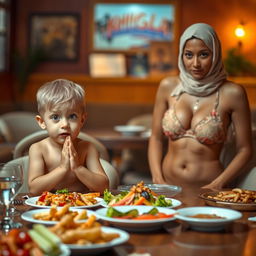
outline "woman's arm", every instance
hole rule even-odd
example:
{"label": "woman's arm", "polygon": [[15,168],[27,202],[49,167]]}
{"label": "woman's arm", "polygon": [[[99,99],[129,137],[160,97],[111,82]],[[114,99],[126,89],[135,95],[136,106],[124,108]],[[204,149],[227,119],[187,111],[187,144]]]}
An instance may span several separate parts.
{"label": "woman's arm", "polygon": [[152,132],[151,136],[149,140],[148,157],[150,169],[152,176],[153,183],[163,184],[165,181],[163,177],[162,170],[163,147],[163,137],[162,124],[162,120],[164,113],[168,107],[168,97],[170,94],[170,86],[169,81],[164,80],[160,84],[159,88],[157,92],[156,99],[154,107],[153,115],[152,128]]}
{"label": "woman's arm", "polygon": [[221,189],[236,177],[240,174],[243,168],[247,163],[250,159],[252,155],[252,136],[251,125],[250,110],[248,101],[246,93],[243,87],[235,84],[231,84],[224,92],[224,97],[230,102],[231,120],[234,127],[235,132],[236,148],[236,155],[230,163],[226,168],[221,175],[220,175],[212,182],[203,188],[217,189]]}

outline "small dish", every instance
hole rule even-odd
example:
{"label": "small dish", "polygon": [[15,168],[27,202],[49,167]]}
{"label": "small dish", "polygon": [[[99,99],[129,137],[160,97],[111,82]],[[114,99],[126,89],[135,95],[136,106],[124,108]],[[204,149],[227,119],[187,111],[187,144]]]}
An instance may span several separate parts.
{"label": "small dish", "polygon": [[207,197],[210,196],[215,196],[219,193],[217,192],[204,192],[199,195],[200,198],[204,200],[206,204],[212,206],[221,207],[230,208],[234,210],[245,211],[255,211],[256,209],[256,203],[237,203],[217,200],[210,198]]}
{"label": "small dish", "polygon": [[[147,187],[159,195],[164,195],[170,197],[174,196],[181,192],[182,190],[182,188],[178,186],[173,185],[161,184],[146,184],[143,186]],[[121,191],[129,191],[130,189],[133,185],[120,185],[119,187],[118,185],[118,190]]]}
{"label": "small dish", "polygon": [[119,234],[119,238],[117,238],[109,242],[101,244],[93,244],[83,245],[67,244],[68,248],[71,250],[72,254],[77,255],[85,255],[98,254],[103,252],[109,249],[124,243],[128,241],[130,236],[129,235],[128,233],[122,230],[114,228],[106,227],[102,227],[102,231],[106,233],[117,233]]}
{"label": "small dish", "polygon": [[[25,200],[25,204],[33,207],[42,208],[51,208],[52,206],[37,205],[36,202],[38,201],[39,197],[39,196],[37,197],[32,197]],[[72,208],[81,209],[91,208],[95,207],[100,206],[100,205],[103,200],[102,198],[96,197],[97,203],[93,205],[76,206],[72,206]]]}
{"label": "small dish", "polygon": [[122,135],[127,136],[134,136],[138,135],[142,132],[146,130],[146,127],[145,126],[133,125],[117,125],[119,126],[114,126],[114,130],[120,132]]}
{"label": "small dish", "polygon": [[[200,231],[212,232],[213,231],[219,231],[225,228],[226,225],[242,217],[242,214],[238,211],[230,209],[215,207],[185,207],[187,208],[182,208],[177,210],[176,218],[185,222],[189,224],[192,229]],[[198,214],[205,214],[216,215],[222,218],[201,218],[191,217],[196,215]]]}
{"label": "small dish", "polygon": [[[33,217],[36,213],[37,214],[48,212],[51,210],[49,209],[36,209],[34,210],[27,211],[23,213],[22,212],[21,218],[26,221],[33,223],[37,223],[47,225],[53,225],[59,222],[57,221],[49,221],[36,219]],[[86,210],[88,216],[93,215],[95,215],[94,211]],[[68,210],[73,211],[80,212],[84,209],[74,209],[71,208]],[[79,220],[78,222],[82,223],[87,221],[87,219],[83,219],[85,220]]]}
{"label": "small dish", "polygon": [[[96,215],[98,218],[103,220],[119,228],[129,231],[145,232],[155,230],[161,229],[166,222],[172,221],[176,219],[175,214],[176,214],[176,210],[160,207],[156,207],[159,211],[160,212],[168,214],[173,214],[173,216],[168,218],[164,218],[147,220],[140,220],[124,219],[107,217],[106,215],[107,211],[107,208],[103,208],[96,210]],[[117,207],[113,207],[119,211],[124,212],[134,209],[138,209],[140,215],[141,214],[149,211],[154,207],[148,206],[115,206]]]}

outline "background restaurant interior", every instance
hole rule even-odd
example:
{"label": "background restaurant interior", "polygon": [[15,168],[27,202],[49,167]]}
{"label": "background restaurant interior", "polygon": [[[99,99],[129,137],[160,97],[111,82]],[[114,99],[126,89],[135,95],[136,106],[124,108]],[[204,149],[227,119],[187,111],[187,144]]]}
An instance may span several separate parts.
{"label": "background restaurant interior", "polygon": [[[133,118],[144,114],[151,115],[157,88],[161,79],[168,75],[177,75],[177,62],[178,40],[180,35],[186,27],[193,23],[202,22],[212,25],[216,30],[222,43],[222,49],[226,67],[231,79],[241,84],[246,88],[252,111],[256,104],[256,32],[256,0],[206,0],[125,0],[121,1],[113,0],[98,1],[94,0],[45,0],[41,1],[25,0],[0,0],[0,115],[13,111],[23,111],[36,112],[35,94],[38,88],[45,82],[59,78],[66,78],[85,86],[88,117],[84,130],[103,129],[112,129],[116,125],[123,125]],[[241,30],[235,34],[237,27]]]}

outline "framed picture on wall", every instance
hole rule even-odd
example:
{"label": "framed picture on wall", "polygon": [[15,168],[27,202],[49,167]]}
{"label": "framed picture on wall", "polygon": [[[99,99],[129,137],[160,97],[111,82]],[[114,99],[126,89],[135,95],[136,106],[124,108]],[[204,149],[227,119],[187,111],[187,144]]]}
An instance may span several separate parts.
{"label": "framed picture on wall", "polygon": [[93,10],[92,11],[93,15],[92,24],[93,29],[92,34],[92,47],[94,51],[126,51],[147,50],[151,41],[155,40],[167,42],[172,42],[175,38],[174,32],[175,16],[175,5],[170,1],[163,1],[160,3],[156,1],[145,3],[141,1],[128,1],[128,0],[117,3],[112,1],[98,1],[96,0],[92,6]]}
{"label": "framed picture on wall", "polygon": [[171,42],[153,41],[150,43],[149,60],[149,65],[150,75],[166,75],[175,72],[177,68],[177,58],[173,49],[172,44]]}
{"label": "framed picture on wall", "polygon": [[38,49],[42,50],[46,60],[57,61],[74,61],[78,59],[79,53],[79,34],[80,18],[78,14],[56,13],[34,13],[30,15],[29,24],[29,43],[30,49]]}
{"label": "framed picture on wall", "polygon": [[93,77],[124,77],[126,74],[126,68],[125,57],[123,54],[111,53],[108,54],[104,53],[91,53],[89,57],[90,75]]}

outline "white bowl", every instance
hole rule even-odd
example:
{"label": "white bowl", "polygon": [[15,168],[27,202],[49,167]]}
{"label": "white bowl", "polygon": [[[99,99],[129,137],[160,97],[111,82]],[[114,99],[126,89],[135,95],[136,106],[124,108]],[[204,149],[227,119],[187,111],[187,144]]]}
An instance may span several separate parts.
{"label": "white bowl", "polygon": [[123,134],[125,136],[133,136],[138,135],[142,132],[146,130],[146,127],[145,126],[131,125],[119,125],[114,127],[114,130],[119,132]]}
{"label": "white bowl", "polygon": [[[161,229],[165,223],[175,220],[175,216],[176,210],[167,208],[160,207],[156,207],[159,211],[160,212],[168,214],[172,214],[174,215],[168,218],[163,218],[148,220],[140,220],[126,219],[107,217],[106,215],[108,208],[102,208],[95,211],[97,217],[111,224],[112,225],[125,230],[129,231],[144,232]],[[149,206],[116,206],[112,208],[114,208],[118,210],[118,211],[125,212],[133,209],[137,209],[140,215],[141,214],[150,211],[150,210],[155,207]]]}
{"label": "white bowl", "polygon": [[[183,221],[188,223],[192,229],[200,231],[218,231],[224,229],[226,225],[242,217],[242,214],[238,211],[224,208],[216,207],[189,207],[185,208],[182,208],[177,210],[176,218]],[[224,218],[213,218],[209,219],[205,218],[199,218],[189,217],[192,216],[196,215],[199,214],[215,214],[219,216]]]}

